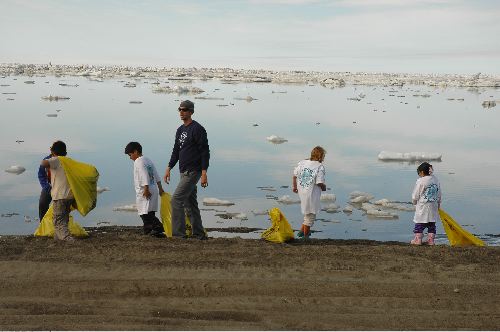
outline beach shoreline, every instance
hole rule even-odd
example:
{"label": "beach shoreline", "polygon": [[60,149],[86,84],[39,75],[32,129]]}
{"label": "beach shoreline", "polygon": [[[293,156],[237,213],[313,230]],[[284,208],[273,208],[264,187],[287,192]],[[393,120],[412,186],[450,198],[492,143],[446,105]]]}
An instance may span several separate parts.
{"label": "beach shoreline", "polygon": [[71,243],[57,242],[50,238],[38,238],[31,236],[0,236],[0,264],[2,273],[0,293],[0,329],[5,330],[209,330],[422,330],[496,330],[500,324],[499,308],[500,304],[500,247],[414,247],[400,242],[380,242],[368,240],[312,240],[308,242],[297,241],[287,244],[273,244],[262,241],[237,238],[211,238],[207,241],[194,240],[160,239],[142,235],[140,227],[114,227],[90,228],[90,237]]}

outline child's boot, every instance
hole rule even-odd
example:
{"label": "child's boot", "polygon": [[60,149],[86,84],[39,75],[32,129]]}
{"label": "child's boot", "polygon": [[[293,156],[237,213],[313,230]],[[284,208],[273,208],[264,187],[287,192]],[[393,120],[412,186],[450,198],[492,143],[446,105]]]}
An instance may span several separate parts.
{"label": "child's boot", "polygon": [[433,233],[428,233],[427,242],[427,244],[432,246],[435,245],[435,234]]}
{"label": "child's boot", "polygon": [[297,233],[297,237],[300,238],[304,237],[304,226],[302,223],[300,231]]}
{"label": "child's boot", "polygon": [[423,233],[415,233],[415,237],[414,238],[410,243],[413,245],[422,245],[422,243]]}
{"label": "child's boot", "polygon": [[303,225],[304,229],[303,227],[304,231],[304,238],[307,238],[305,239],[309,238],[310,234],[311,234],[310,227],[311,226]]}

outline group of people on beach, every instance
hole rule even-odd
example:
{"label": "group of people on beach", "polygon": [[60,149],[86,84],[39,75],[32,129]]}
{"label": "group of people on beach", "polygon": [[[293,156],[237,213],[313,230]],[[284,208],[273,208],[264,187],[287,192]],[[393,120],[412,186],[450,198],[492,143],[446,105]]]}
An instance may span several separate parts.
{"label": "group of people on beach", "polygon": [[[180,179],[171,201],[172,237],[186,238],[185,214],[189,216],[192,229],[192,237],[202,240],[207,240],[197,200],[197,186],[200,181],[203,188],[208,186],[207,170],[209,166],[210,153],[207,134],[203,126],[191,118],[194,112],[194,103],[188,100],[180,102],[178,110],[182,124],[176,131],[174,145],[163,179],[169,185],[172,170],[179,162]],[[41,221],[48,210],[51,200],[53,205],[54,239],[74,241],[68,229],[69,215],[71,207],[74,202],[74,197],[58,157],[67,155],[65,142],[57,141],[50,148],[51,154],[42,160],[38,175],[42,190],[39,202],[39,216]],[[134,163],[134,183],[136,194],[136,205],[138,213],[143,222],[144,233],[157,237],[165,237],[163,226],[155,214],[158,210],[158,199],[164,192],[159,175],[153,162],[142,154],[142,145],[138,142],[129,142],[124,151]],[[300,231],[296,234],[298,238],[309,238],[315,219],[321,208],[320,199],[322,191],[326,191],[324,159],[327,152],[319,145],[311,150],[310,158],[300,161],[293,171],[292,184],[292,191],[300,196],[301,211],[304,216]],[[438,211],[441,203],[441,189],[439,181],[433,174],[432,164],[425,162],[417,167],[418,177],[412,195],[412,202],[415,206],[414,225],[412,245],[420,245],[424,243],[434,245],[436,229],[436,222],[440,220]],[[427,241],[423,241],[423,233],[426,228],[428,233]]]}

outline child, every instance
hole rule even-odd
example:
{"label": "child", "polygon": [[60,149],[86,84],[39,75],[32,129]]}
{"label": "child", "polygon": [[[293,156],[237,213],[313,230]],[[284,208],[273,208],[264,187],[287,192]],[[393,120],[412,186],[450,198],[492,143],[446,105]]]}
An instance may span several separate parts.
{"label": "child", "polygon": [[414,205],[416,205],[414,220],[415,225],[414,230],[415,237],[410,243],[414,245],[422,245],[423,232],[426,227],[428,231],[427,245],[434,245],[436,229],[436,222],[440,220],[438,210],[440,208],[441,200],[441,188],[438,179],[432,174],[433,172],[432,165],[424,161],[417,169],[417,172],[419,176],[412,194],[412,201]]}
{"label": "child", "polygon": [[142,146],[137,142],[129,142],[125,148],[125,152],[134,162],[134,182],[136,194],[136,203],[139,215],[143,222],[144,234],[147,234],[158,237],[164,237],[164,233],[163,225],[155,215],[155,213],[158,209],[158,197],[164,193],[161,183],[161,180],[153,163],[150,159],[142,155]]}
{"label": "child", "polygon": [[66,174],[57,156],[66,156],[67,154],[65,142],[60,141],[55,141],[50,148],[51,154],[51,158],[42,160],[40,165],[50,170],[51,193],[53,208],[54,234],[54,239],[73,242],[74,240],[69,231],[68,227],[71,205],[75,203],[74,196],[67,180]]}
{"label": "child", "polygon": [[326,191],[325,178],[325,169],[322,163],[324,159],[326,152],[322,147],[316,146],[311,152],[310,159],[300,161],[294,170],[293,181],[293,192],[298,193],[301,201],[301,210],[304,215],[304,221],[298,234],[296,235],[300,238],[303,237],[308,238],[310,235],[310,229],[313,225],[317,214],[321,208],[320,201],[321,191]]}

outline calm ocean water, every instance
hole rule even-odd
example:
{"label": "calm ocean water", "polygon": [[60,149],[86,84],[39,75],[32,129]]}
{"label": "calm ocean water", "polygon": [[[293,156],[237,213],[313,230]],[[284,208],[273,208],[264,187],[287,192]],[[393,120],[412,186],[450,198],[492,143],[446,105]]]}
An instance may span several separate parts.
{"label": "calm ocean water", "polygon": [[[410,201],[412,189],[417,178],[416,163],[382,162],[376,158],[380,151],[412,152],[417,151],[442,153],[442,162],[432,162],[443,189],[443,208],[468,230],[492,244],[498,244],[498,238],[487,234],[499,234],[500,198],[500,130],[500,106],[487,109],[480,105],[485,100],[500,100],[500,89],[446,89],[423,86],[386,87],[354,86],[332,89],[316,85],[286,85],[250,83],[223,84],[218,81],[194,81],[190,84],[161,81],[162,85],[193,85],[206,91],[199,95],[155,94],[151,91],[153,79],[111,79],[98,82],[79,77],[31,77],[11,76],[0,79],[0,108],[2,116],[0,136],[1,169],[0,182],[0,234],[30,234],[37,228],[37,221],[25,222],[38,216],[39,186],[37,176],[39,161],[49,153],[49,147],[54,140],[61,139],[67,143],[69,157],[96,165],[100,173],[99,186],[111,189],[99,195],[97,208],[84,218],[75,213],[75,219],[84,226],[95,226],[102,222],[114,225],[142,225],[137,213],[112,211],[115,207],[134,203],[132,161],[122,152],[129,141],[136,140],[142,144],[144,154],[153,160],[162,176],[169,159],[176,129],[181,123],[177,110],[180,99],[191,99],[196,105],[194,118],[207,129],[211,152],[208,188],[198,190],[199,202],[206,196],[233,201],[235,206],[216,209],[247,214],[248,220],[222,219],[213,211],[202,211],[205,227],[226,227],[237,226],[267,228],[270,224],[266,216],[254,215],[252,211],[280,207],[294,228],[301,227],[300,205],[282,205],[265,195],[297,197],[290,188],[292,170],[298,161],[307,157],[316,144],[328,150],[325,162],[327,185],[337,197],[337,204],[343,207],[348,201],[350,192],[357,190],[373,193],[375,200],[384,198],[405,202]],[[399,218],[391,220],[368,219],[359,209],[350,214],[321,212],[313,229],[317,238],[364,239],[408,241],[412,234],[412,212],[398,212]],[[283,137],[289,141],[277,146],[265,141],[270,134]],[[27,170],[19,175],[2,172],[12,165],[21,165]],[[213,232],[211,236],[257,237],[259,233],[229,234]],[[49,94],[71,97],[63,101],[45,101],[40,98]],[[171,184],[163,187],[170,192],[174,190],[179,177],[176,168]],[[446,243],[443,227],[438,225],[439,242]],[[273,186],[277,191],[264,191],[257,187]],[[366,96],[359,101],[348,100],[361,94]],[[135,88],[124,87],[125,82],[135,82]],[[238,98],[255,97],[251,103]],[[224,99],[194,99],[201,96]],[[430,94],[427,98],[413,95]],[[136,99],[142,104],[129,104]],[[24,84],[31,79],[36,84]],[[59,84],[79,85],[74,87]]]}

